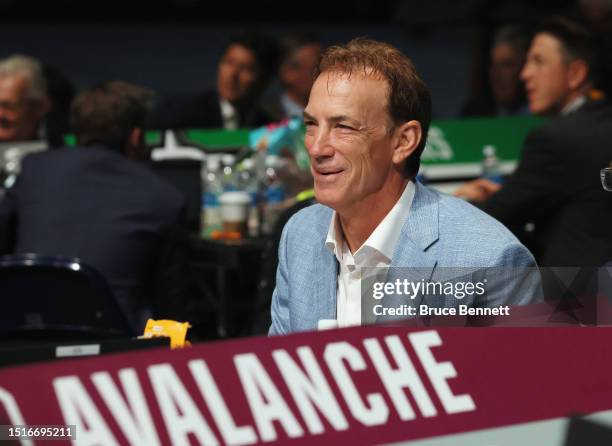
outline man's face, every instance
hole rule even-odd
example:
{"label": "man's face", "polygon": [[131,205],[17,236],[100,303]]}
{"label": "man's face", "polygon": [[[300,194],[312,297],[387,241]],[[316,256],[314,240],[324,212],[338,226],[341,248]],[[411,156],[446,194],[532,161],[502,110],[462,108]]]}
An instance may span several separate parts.
{"label": "man's face", "polygon": [[250,50],[238,44],[233,44],[228,47],[219,64],[218,68],[217,85],[219,96],[233,103],[238,102],[247,97],[251,94],[259,79],[260,74],[255,54]]}
{"label": "man's face", "polygon": [[33,101],[27,97],[28,87],[29,80],[23,76],[8,76],[4,77],[0,77],[0,141],[22,141],[38,139],[38,130],[42,116],[42,104],[38,101]]}
{"label": "man's face", "polygon": [[507,43],[500,43],[493,48],[491,52],[491,65],[489,73],[492,91],[496,102],[503,106],[509,106],[515,104],[520,95],[520,91],[522,87],[519,77],[523,63],[523,60],[519,52]]}
{"label": "man's face", "polygon": [[354,73],[350,76],[334,72],[324,72],[317,79],[312,88],[304,116],[306,128],[305,144],[310,156],[317,200],[342,214],[351,213],[357,209],[365,209],[388,197],[395,171],[392,159],[393,152],[390,117],[388,111],[388,81]]}
{"label": "man's face", "polygon": [[298,48],[283,65],[281,72],[281,80],[287,87],[293,91],[296,96],[306,101],[309,93],[313,84],[313,80],[314,70],[321,54],[321,46],[317,44],[311,44]]}
{"label": "man's face", "polygon": [[521,73],[521,79],[525,82],[525,86],[529,103],[529,108],[532,113],[539,114],[559,113],[568,102],[571,91],[569,84],[569,66],[564,58],[560,41],[550,34],[542,33],[536,35],[532,42],[531,47],[528,53],[526,63]]}

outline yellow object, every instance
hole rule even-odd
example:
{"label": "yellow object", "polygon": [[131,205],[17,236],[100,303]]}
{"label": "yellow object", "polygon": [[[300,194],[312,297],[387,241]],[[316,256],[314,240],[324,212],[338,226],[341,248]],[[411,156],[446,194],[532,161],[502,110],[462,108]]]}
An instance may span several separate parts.
{"label": "yellow object", "polygon": [[314,189],[307,189],[297,194],[296,198],[297,202],[299,202],[307,200],[315,197]]}
{"label": "yellow object", "polygon": [[161,336],[170,337],[170,343],[172,349],[185,347],[190,345],[189,341],[186,341],[187,330],[192,326],[187,322],[179,322],[171,320],[158,320],[148,319],[145,329],[143,337],[148,338]]}

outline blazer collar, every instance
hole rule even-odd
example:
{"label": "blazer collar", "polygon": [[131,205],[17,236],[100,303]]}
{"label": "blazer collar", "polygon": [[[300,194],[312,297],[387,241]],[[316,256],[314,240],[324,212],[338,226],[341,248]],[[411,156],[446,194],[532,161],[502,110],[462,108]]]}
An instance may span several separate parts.
{"label": "blazer collar", "polygon": [[[417,181],[415,195],[409,216],[403,226],[400,238],[397,244],[386,279],[387,282],[394,282],[398,279],[418,282],[422,279],[430,280],[438,261],[437,256],[433,251],[427,251],[439,238],[439,196],[418,182]],[[402,300],[402,303],[416,307],[420,305],[423,299],[423,295],[419,295],[416,299]],[[381,304],[388,306],[396,306],[398,302],[392,303],[393,297],[387,296]],[[385,316],[378,316],[376,320],[386,320]]]}
{"label": "blazer collar", "polygon": [[416,181],[416,187],[415,194],[409,216],[406,220],[402,228],[400,239],[395,248],[391,266],[405,266],[414,264],[414,259],[406,257],[415,253],[410,251],[418,252],[420,257],[430,246],[438,240],[439,236],[439,196],[425,187],[420,183]]}
{"label": "blazer collar", "polygon": [[316,241],[313,245],[315,252],[315,262],[314,305],[318,308],[312,308],[312,315],[315,320],[310,323],[314,324],[313,329],[317,329],[318,321],[322,319],[336,319],[336,304],[338,265],[336,257],[329,249],[326,245],[326,239],[333,212],[331,209],[327,208],[328,212],[328,217],[319,219],[315,222],[314,234],[316,234]]}
{"label": "blazer collar", "polygon": [[[404,223],[391,263],[391,267],[413,268],[414,280],[426,279],[430,278],[437,263],[437,258],[433,253],[427,252],[428,248],[438,240],[439,234],[439,196],[418,182],[415,182],[416,190],[409,216]],[[332,215],[331,209],[329,209],[328,217],[317,220],[314,232],[317,236],[315,247],[315,263],[314,304],[317,308],[312,309],[314,329],[320,319],[336,319],[336,305],[338,263],[333,253],[324,245]],[[387,280],[392,280],[398,272],[392,268]],[[405,271],[403,271],[402,278],[408,278]]]}

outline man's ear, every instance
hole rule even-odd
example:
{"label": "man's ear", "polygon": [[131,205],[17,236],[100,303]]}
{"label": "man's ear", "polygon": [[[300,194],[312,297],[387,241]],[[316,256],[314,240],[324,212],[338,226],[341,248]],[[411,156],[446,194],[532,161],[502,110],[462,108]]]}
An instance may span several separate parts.
{"label": "man's ear", "polygon": [[143,132],[142,128],[133,128],[130,132],[127,143],[126,148],[126,154],[128,158],[135,159],[141,159],[143,155],[144,150],[143,137]]}
{"label": "man's ear", "polygon": [[396,140],[392,160],[394,164],[399,165],[409,158],[410,156],[419,145],[422,139],[422,130],[420,122],[415,120],[411,120],[402,124],[394,130]]}
{"label": "man's ear", "polygon": [[588,78],[589,67],[585,61],[580,59],[571,61],[568,68],[568,85],[572,90],[576,90],[583,86],[587,82]]}

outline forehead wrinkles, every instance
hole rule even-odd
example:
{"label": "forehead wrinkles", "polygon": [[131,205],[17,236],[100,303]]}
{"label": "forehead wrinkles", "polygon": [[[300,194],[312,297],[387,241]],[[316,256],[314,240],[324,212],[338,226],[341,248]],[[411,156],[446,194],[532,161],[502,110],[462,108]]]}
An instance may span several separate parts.
{"label": "forehead wrinkles", "polygon": [[[366,94],[361,93],[357,101],[351,100],[348,102],[361,104],[359,116],[353,116],[359,120],[361,125],[360,130],[365,133],[374,133],[378,132],[380,124],[385,127],[388,134],[396,127],[391,117],[389,101],[390,97],[390,82],[380,72],[370,69],[364,72],[353,71],[328,70],[321,72],[315,81],[315,84],[325,82],[325,90],[329,98],[341,104],[352,95],[353,90],[344,88],[346,84],[339,87],[342,93],[334,92],[334,84],[352,79],[361,80],[367,80],[382,81],[384,84],[385,95],[370,96],[372,89],[368,89]],[[376,109],[376,105],[380,105],[384,114],[382,117],[383,121],[379,121],[379,117],[381,117]],[[316,105],[311,91],[311,100],[307,110]],[[327,76],[323,80],[322,76]],[[319,88],[324,88],[321,84]]]}
{"label": "forehead wrinkles", "polygon": [[319,77],[325,75],[327,76],[326,83],[328,93],[331,93],[330,86],[330,82],[336,80],[350,80],[354,76],[358,79],[368,79],[385,81],[387,91],[389,88],[389,83],[385,76],[372,68],[364,66],[363,68],[357,71],[350,67],[345,69],[327,70],[319,74]]}

